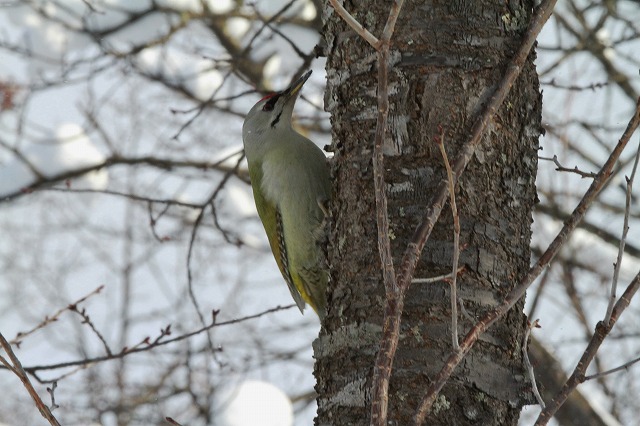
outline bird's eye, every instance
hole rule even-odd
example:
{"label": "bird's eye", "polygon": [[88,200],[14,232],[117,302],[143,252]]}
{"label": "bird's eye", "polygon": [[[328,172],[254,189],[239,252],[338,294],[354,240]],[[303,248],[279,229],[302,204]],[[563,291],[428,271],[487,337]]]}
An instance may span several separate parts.
{"label": "bird's eye", "polygon": [[279,93],[275,93],[267,97],[267,100],[262,109],[262,111],[268,112],[273,110],[276,103],[280,95]]}

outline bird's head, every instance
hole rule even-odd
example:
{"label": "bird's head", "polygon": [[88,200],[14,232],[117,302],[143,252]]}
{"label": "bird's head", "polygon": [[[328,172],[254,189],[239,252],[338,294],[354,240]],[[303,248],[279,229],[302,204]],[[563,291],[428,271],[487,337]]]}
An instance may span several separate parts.
{"label": "bird's head", "polygon": [[248,144],[254,143],[258,143],[263,139],[263,135],[282,129],[286,130],[291,128],[292,113],[296,100],[301,88],[308,79],[312,71],[309,70],[287,88],[282,91],[273,93],[263,98],[254,105],[246,116],[243,126],[243,138],[246,150]]}

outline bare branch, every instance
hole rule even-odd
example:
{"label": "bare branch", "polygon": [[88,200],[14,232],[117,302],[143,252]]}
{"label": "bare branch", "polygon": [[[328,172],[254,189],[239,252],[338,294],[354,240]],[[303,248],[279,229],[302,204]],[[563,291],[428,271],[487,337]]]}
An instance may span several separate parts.
{"label": "bare branch", "polygon": [[391,6],[390,12],[387,19],[381,38],[382,43],[388,43],[391,39],[395,30],[395,26],[404,2],[404,0],[394,0]]}
{"label": "bare branch", "polygon": [[[557,0],[546,0],[541,3],[531,20],[526,34],[518,50],[508,65],[504,75],[496,90],[472,128],[470,140],[463,146],[460,153],[454,162],[452,168],[457,181],[465,169],[491,120],[503,102],[520,72],[538,35],[545,23],[550,17]],[[423,222],[417,229],[411,242],[404,255],[401,270],[400,286],[407,286],[411,283],[409,277],[412,276],[423,248],[441,212],[448,193],[448,184],[444,182],[436,188],[436,193]]]}
{"label": "bare branch", "polygon": [[485,331],[499,318],[507,312],[521,298],[532,283],[549,264],[564,244],[570,234],[585,215],[588,208],[593,202],[600,191],[608,181],[614,166],[623,150],[634,132],[640,124],[640,98],[632,117],[629,122],[626,130],[606,162],[572,214],[551,244],[522,281],[511,291],[500,305],[486,315],[470,330],[461,343],[460,350],[452,353],[447,359],[443,367],[433,380],[426,393],[422,404],[415,418],[416,424],[421,424],[428,411],[434,402],[438,393],[455,368],[468,352],[479,337]]}
{"label": "bare branch", "polygon": [[387,130],[387,122],[389,105],[388,96],[388,44],[383,44],[378,54],[378,111],[373,156],[373,167],[378,237],[378,247],[382,268],[386,297],[383,324],[383,334],[379,351],[374,365],[371,413],[371,425],[386,425],[388,398],[388,389],[392,368],[393,357],[396,351],[398,339],[391,336],[399,336],[401,314],[404,300],[398,289],[396,275],[391,251],[387,202],[384,175],[384,162],[383,145]]}
{"label": "bare branch", "polygon": [[560,163],[556,154],[552,158],[540,156],[538,158],[542,160],[551,161],[556,165],[556,171],[569,172],[577,174],[583,178],[594,178],[597,174],[590,172],[586,172],[579,170],[576,165],[573,169],[565,167]]}
{"label": "bare branch", "polygon": [[54,410],[60,406],[56,404],[55,400],[55,396],[54,392],[57,387],[57,381],[54,381],[51,387],[47,387],[46,389],[50,396],[51,400],[51,404],[50,408],[52,412]]}
{"label": "bare branch", "polygon": [[39,330],[45,327],[49,324],[53,322],[57,321],[61,314],[68,310],[72,311],[77,308],[77,305],[84,302],[88,299],[94,295],[98,294],[104,289],[104,285],[101,285],[95,289],[91,292],[65,307],[58,310],[52,316],[48,316],[42,321],[32,329],[25,332],[18,332],[14,338],[8,343],[15,345],[19,347],[23,340],[30,335]]}
{"label": "bare branch", "polygon": [[272,313],[287,310],[297,306],[294,304],[283,306],[278,306],[262,311],[258,313],[227,321],[219,322],[213,320],[208,324],[198,329],[178,336],[170,339],[161,340],[161,338],[170,334],[166,334],[166,328],[161,330],[159,337],[152,341],[148,338],[143,339],[142,341],[131,348],[124,347],[120,352],[109,355],[83,359],[54,364],[28,366],[23,369],[31,374],[39,371],[54,370],[70,367],[91,365],[96,363],[114,360],[123,358],[133,354],[149,351],[159,347],[185,340],[217,327],[232,325],[259,318]]}
{"label": "bare branch", "polygon": [[380,42],[377,38],[361,25],[337,0],[330,0],[331,5],[345,22],[359,35],[366,41],[375,49],[378,51]]}
{"label": "bare branch", "polygon": [[522,351],[524,363],[527,370],[534,394],[538,402],[542,409],[546,408],[545,407],[545,403],[538,389],[535,377],[535,373],[532,365],[529,358],[528,351],[528,343],[529,337],[533,328],[539,328],[539,320],[537,319],[532,322],[534,323],[529,323],[524,335],[522,347]]}
{"label": "bare branch", "polygon": [[[386,119],[388,112],[387,74],[389,47],[389,43],[402,1],[395,2],[386,25],[383,41],[375,41],[371,38],[366,39],[378,52],[378,116],[373,164],[378,230],[378,246],[381,256],[386,295],[381,344],[375,361],[372,390],[371,425],[386,425],[389,380],[399,337],[400,321],[404,300],[404,294],[409,286],[422,249],[443,207],[448,187],[446,182],[438,188],[438,193],[426,219],[416,232],[404,255],[400,272],[400,281],[396,282],[392,259],[390,253],[388,235],[385,242],[385,233],[388,228],[388,218],[386,224],[386,199],[384,194],[383,157],[377,148],[382,146],[386,130]],[[457,180],[465,168],[491,119],[505,98],[522,68],[540,30],[551,15],[556,0],[549,0],[539,6],[537,12],[532,18],[529,28],[517,53],[512,60],[502,81],[486,108],[473,127],[471,140],[464,146],[453,167]],[[336,1],[330,1],[342,17],[360,34],[364,34],[362,25],[358,23]],[[416,423],[421,424],[430,404],[422,404],[416,416]],[[444,383],[434,393],[434,397]]]}
{"label": "bare branch", "polygon": [[[205,326],[206,322],[202,313],[193,288],[193,278],[191,266],[192,256],[198,229],[204,216],[206,205],[210,206],[215,225],[221,232],[227,242],[231,242],[228,233],[219,224],[216,212],[215,201],[220,192],[227,182],[230,177],[237,172],[238,167],[244,158],[244,152],[238,159],[233,169],[229,170],[218,185],[209,198],[202,206],[202,208],[195,222],[194,222],[189,244],[186,261],[187,265],[188,294],[202,325]],[[214,355],[216,351],[211,335],[207,330],[206,335],[209,350]],[[240,245],[240,239],[236,237],[236,245]],[[217,312],[214,311],[214,324]]]}
{"label": "bare branch", "polygon": [[624,370],[628,370],[630,366],[639,362],[640,362],[640,356],[619,366],[596,374],[588,375],[584,377],[584,381],[596,379],[618,372]]}
{"label": "bare branch", "polygon": [[397,349],[400,325],[400,317],[403,309],[404,297],[399,290],[393,263],[389,233],[389,224],[386,192],[385,191],[383,145],[387,132],[389,106],[388,91],[389,45],[403,1],[401,0],[394,2],[385,26],[381,40],[379,40],[365,29],[345,8],[335,0],[329,1],[340,16],[366,41],[377,51],[378,68],[377,113],[376,129],[372,161],[373,165],[374,185],[378,239],[378,247],[382,268],[385,291],[385,304],[381,342],[374,366],[371,406],[371,425],[386,425],[388,401],[388,389],[394,355]]}
{"label": "bare branch", "polygon": [[452,324],[451,323],[452,345],[453,351],[458,350],[459,346],[458,340],[457,319],[458,315],[457,310],[457,274],[460,251],[460,224],[455,195],[455,184],[451,167],[444,145],[444,130],[440,127],[441,135],[435,139],[441,153],[447,174],[447,179],[450,198],[450,203],[454,226],[453,251],[452,267],[453,269],[450,285],[450,300]]}
{"label": "bare branch", "polygon": [[[417,284],[426,284],[439,282],[448,279],[452,278],[454,274],[452,273],[447,273],[449,274],[445,274],[433,277],[427,278],[414,278],[412,279],[412,283]],[[464,266],[459,268],[455,271],[455,274],[459,274],[460,273],[465,269]]]}
{"label": "bare branch", "polygon": [[611,317],[616,298],[616,293],[619,274],[621,268],[622,258],[624,253],[627,236],[629,229],[629,216],[631,208],[631,199],[633,183],[640,158],[640,144],[636,152],[634,163],[630,177],[626,178],[626,184],[625,209],[622,234],[620,240],[617,258],[614,267],[614,271],[612,279],[609,301],[604,320],[605,324],[610,324]]}
{"label": "bare branch", "polygon": [[78,314],[82,319],[82,323],[88,325],[92,332],[96,335],[103,345],[105,351],[108,355],[112,354],[111,350],[103,335],[98,331],[95,325],[90,318],[85,309],[78,309],[77,305],[74,304],[69,306],[69,310]]}
{"label": "bare branch", "polygon": [[44,403],[31,383],[19,360],[13,351],[9,343],[0,332],[0,344],[11,360],[12,366],[11,371],[18,376],[21,381],[35,403],[42,416],[53,426],[60,426],[60,424],[52,413],[48,406]]}
{"label": "bare branch", "polygon": [[[65,171],[52,175],[48,176],[44,179],[37,179],[26,187],[20,188],[13,192],[0,195],[0,203],[11,201],[20,197],[38,190],[47,188],[54,184],[82,176],[87,173],[116,165],[146,165],[160,169],[169,170],[176,168],[193,168],[203,170],[218,170],[224,172],[228,172],[236,168],[226,165],[226,159],[214,162],[201,161],[195,160],[173,160],[149,156],[133,158],[125,157],[118,155],[113,155],[101,163],[93,165]],[[233,153],[230,157],[236,155],[238,155]]]}
{"label": "bare branch", "polygon": [[615,305],[610,320],[608,324],[601,320],[597,325],[594,334],[572,374],[567,381],[561,390],[540,414],[535,424],[537,426],[546,425],[574,389],[585,380],[585,374],[586,370],[590,364],[604,340],[608,335],[620,316],[629,305],[631,300],[640,288],[640,274],[639,272],[627,287],[624,293]]}
{"label": "bare branch", "polygon": [[540,82],[541,85],[545,85],[553,87],[558,89],[562,89],[572,91],[579,91],[590,90],[594,91],[601,88],[606,87],[610,84],[607,81],[603,82],[593,83],[589,85],[584,86],[576,85],[563,85],[556,82],[554,78],[552,80],[545,82]]}

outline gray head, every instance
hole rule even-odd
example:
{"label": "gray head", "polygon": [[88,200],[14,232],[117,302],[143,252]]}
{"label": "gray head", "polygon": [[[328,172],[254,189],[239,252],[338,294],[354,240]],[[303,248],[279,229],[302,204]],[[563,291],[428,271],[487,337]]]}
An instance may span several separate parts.
{"label": "gray head", "polygon": [[[258,147],[254,145],[266,142],[262,136],[268,132],[277,132],[283,130],[287,131],[291,129],[291,125],[292,113],[298,93],[311,74],[311,70],[303,75],[286,89],[282,91],[273,93],[263,98],[253,106],[245,118],[243,126],[243,140],[245,147],[245,152]],[[251,151],[246,155],[251,157]]]}

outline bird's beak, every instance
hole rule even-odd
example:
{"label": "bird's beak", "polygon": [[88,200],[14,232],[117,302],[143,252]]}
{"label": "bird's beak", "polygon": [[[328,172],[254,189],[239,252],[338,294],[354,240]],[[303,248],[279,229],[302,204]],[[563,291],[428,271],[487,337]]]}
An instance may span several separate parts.
{"label": "bird's beak", "polygon": [[298,93],[310,76],[313,71],[309,70],[282,92],[287,98],[295,98]]}

